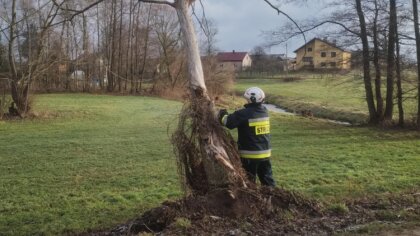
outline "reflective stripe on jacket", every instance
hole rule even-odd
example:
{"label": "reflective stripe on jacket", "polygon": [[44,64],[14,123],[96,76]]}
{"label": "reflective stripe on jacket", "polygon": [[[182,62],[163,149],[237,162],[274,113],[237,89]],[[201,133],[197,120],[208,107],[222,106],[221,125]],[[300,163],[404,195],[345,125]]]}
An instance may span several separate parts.
{"label": "reflective stripe on jacket", "polygon": [[224,116],[221,121],[227,128],[231,129],[238,128],[238,146],[240,155],[242,158],[259,159],[268,158],[271,156],[270,135],[270,122],[267,109],[260,103],[256,104],[247,104],[244,108],[229,115]]}

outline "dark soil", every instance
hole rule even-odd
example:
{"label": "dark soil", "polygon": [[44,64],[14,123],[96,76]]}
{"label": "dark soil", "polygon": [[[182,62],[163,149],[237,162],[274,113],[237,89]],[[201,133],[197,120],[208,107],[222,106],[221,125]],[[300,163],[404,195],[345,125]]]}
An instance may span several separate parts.
{"label": "dark soil", "polygon": [[292,192],[277,188],[273,189],[267,188],[257,188],[259,189],[216,190],[204,196],[191,196],[175,202],[164,202],[161,206],[148,211],[138,218],[127,223],[106,231],[87,232],[81,235],[138,235],[144,234],[167,235],[327,235],[346,232],[358,234],[370,232],[369,224],[402,224],[406,222],[420,222],[420,193],[412,193],[401,196],[394,196],[390,195],[386,197],[360,199],[336,205],[326,206]]}

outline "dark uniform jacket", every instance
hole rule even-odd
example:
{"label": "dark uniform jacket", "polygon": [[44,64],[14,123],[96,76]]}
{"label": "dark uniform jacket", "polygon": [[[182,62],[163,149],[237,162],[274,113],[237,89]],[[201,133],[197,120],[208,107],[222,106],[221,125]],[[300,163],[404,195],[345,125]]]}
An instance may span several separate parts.
{"label": "dark uniform jacket", "polygon": [[227,128],[231,129],[238,128],[238,149],[242,158],[259,159],[269,158],[271,156],[270,135],[270,123],[267,109],[260,103],[251,103],[245,105],[245,108],[234,112],[234,114],[226,115],[222,118],[222,122]]}

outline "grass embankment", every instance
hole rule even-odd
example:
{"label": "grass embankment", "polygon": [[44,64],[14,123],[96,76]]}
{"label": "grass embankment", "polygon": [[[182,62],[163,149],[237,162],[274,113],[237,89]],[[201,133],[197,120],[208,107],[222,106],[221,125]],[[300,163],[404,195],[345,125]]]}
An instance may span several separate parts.
{"label": "grass embankment", "polygon": [[[76,95],[47,95],[37,96],[36,111],[48,111],[49,118],[0,123],[0,140],[1,144],[0,159],[0,235],[19,235],[40,234],[55,235],[67,232],[79,232],[94,228],[111,227],[117,223],[126,221],[167,199],[174,199],[181,196],[172,150],[167,132],[168,125],[175,127],[177,114],[181,107],[180,103],[153,98]],[[381,195],[389,192],[400,193],[420,189],[420,137],[416,132],[386,131],[361,127],[344,127],[317,120],[276,114],[272,114],[273,165],[274,174],[278,184],[324,201],[339,202],[345,199],[375,194]]]}
{"label": "grass embankment", "polygon": [[[291,111],[299,112],[305,110],[310,110],[315,116],[320,117],[360,124],[365,123],[368,118],[368,114],[364,87],[362,79],[357,73],[350,73],[346,75],[332,74],[291,74],[285,78],[285,75],[279,77],[259,79],[260,78],[244,79],[237,79],[235,90],[241,93],[248,87],[257,86],[262,88],[266,93],[268,102],[278,105]],[[411,100],[404,101],[404,107],[406,115],[406,119],[410,120],[416,112],[415,102]],[[394,109],[397,118],[397,105]],[[412,85],[405,84],[406,89]],[[385,97],[385,90],[382,95]]]}

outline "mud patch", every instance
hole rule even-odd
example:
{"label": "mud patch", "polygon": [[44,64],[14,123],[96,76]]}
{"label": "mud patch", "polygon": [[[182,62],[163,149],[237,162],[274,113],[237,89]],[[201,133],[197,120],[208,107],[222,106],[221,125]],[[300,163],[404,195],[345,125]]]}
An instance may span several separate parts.
{"label": "mud patch", "polygon": [[[281,189],[261,188],[257,189],[238,189],[234,191],[222,189],[211,192],[204,196],[191,196],[175,202],[165,202],[160,207],[152,209],[136,219],[107,231],[86,232],[83,235],[177,235],[321,235],[340,233],[354,233],[352,234],[386,232],[386,228],[392,225],[402,226],[409,222],[420,222],[420,198],[418,193],[410,193],[400,196],[393,196],[365,198],[342,203],[348,207],[348,211],[344,212],[328,208],[317,202],[292,192]],[[384,219],[382,216],[385,211],[388,218]],[[397,227],[393,232],[400,232]],[[408,213],[401,217],[402,212]],[[381,224],[382,228],[376,226]]]}

